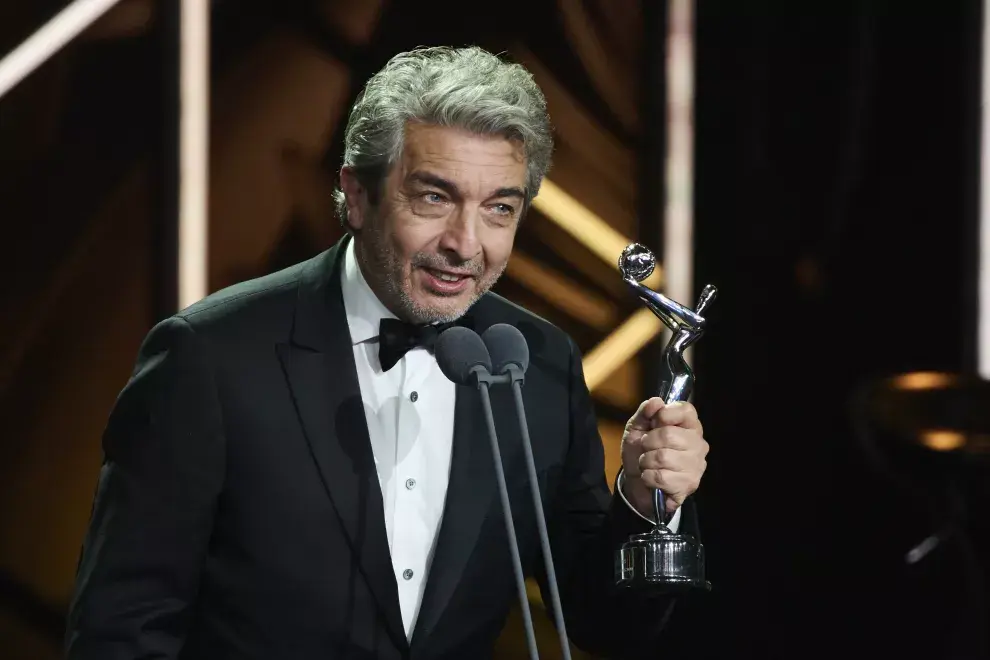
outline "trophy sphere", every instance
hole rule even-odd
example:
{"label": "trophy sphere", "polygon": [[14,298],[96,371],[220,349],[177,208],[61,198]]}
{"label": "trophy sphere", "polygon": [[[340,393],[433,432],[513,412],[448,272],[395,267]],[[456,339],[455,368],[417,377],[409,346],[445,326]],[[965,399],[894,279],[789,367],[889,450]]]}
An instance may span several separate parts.
{"label": "trophy sphere", "polygon": [[620,272],[624,278],[631,278],[638,282],[641,282],[651,275],[654,270],[656,263],[655,255],[646,247],[638,243],[632,243],[623,250],[619,259],[619,268]]}

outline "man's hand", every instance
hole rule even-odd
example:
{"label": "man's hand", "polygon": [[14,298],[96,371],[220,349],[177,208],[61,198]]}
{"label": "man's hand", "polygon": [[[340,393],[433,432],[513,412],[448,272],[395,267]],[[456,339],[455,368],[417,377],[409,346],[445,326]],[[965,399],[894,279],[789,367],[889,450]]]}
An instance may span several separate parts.
{"label": "man's hand", "polygon": [[703,429],[694,406],[686,402],[677,402],[667,405],[657,396],[642,403],[625,427],[621,451],[624,474],[623,492],[630,503],[646,517],[653,519],[653,490],[660,489],[665,495],[667,514],[673,513],[698,488],[705,469],[709,446],[703,437]]}

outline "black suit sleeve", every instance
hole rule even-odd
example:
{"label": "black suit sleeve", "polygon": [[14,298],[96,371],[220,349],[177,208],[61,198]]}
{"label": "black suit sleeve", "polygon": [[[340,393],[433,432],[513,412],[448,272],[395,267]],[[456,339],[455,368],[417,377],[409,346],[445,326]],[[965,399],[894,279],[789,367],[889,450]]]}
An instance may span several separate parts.
{"label": "black suit sleeve", "polygon": [[119,660],[176,658],[181,650],[212,528],[215,505],[223,482],[225,449],[221,417],[214,378],[199,338],[186,320],[174,317],[155,326],[144,341],[132,377],[122,391],[110,415],[103,439],[104,458],[89,526],[83,545],[67,625],[66,650],[69,660]]}
{"label": "black suit sleeve", "polygon": [[[612,658],[653,657],[663,628],[674,604],[673,598],[640,595],[614,587],[614,554],[630,535],[649,531],[651,525],[634,513],[618,495],[610,492],[605,477],[604,451],[577,347],[571,341],[570,385],[570,444],[562,478],[553,502],[549,519],[551,545],[568,635],[574,644],[586,652]],[[547,607],[551,603],[542,562],[538,562],[536,576]],[[693,511],[686,511],[682,518],[683,532],[692,533]],[[690,499],[684,506],[694,506]]]}

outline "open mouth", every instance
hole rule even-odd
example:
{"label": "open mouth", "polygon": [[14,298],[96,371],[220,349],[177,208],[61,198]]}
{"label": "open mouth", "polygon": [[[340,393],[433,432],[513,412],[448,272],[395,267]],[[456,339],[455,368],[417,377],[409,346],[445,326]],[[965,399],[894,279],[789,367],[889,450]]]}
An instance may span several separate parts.
{"label": "open mouth", "polygon": [[473,278],[472,275],[456,273],[429,268],[423,268],[422,271],[425,275],[427,287],[435,292],[447,295],[459,293],[465,289]]}

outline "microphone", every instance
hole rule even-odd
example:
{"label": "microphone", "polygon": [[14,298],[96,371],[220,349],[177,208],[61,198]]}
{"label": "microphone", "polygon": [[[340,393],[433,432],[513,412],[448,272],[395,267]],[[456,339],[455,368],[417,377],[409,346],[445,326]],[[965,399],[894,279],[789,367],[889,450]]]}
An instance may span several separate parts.
{"label": "microphone", "polygon": [[502,323],[489,327],[482,335],[482,339],[488,350],[493,366],[493,374],[507,379],[513,390],[515,406],[522,438],[531,492],[551,599],[552,610],[564,660],[570,660],[570,648],[564,621],[541,495],[539,490],[537,476],[522,394],[522,387],[529,364],[529,347],[523,334],[513,325]]}
{"label": "microphone", "polygon": [[492,373],[496,375],[509,375],[511,383],[516,377],[521,382],[529,365],[529,348],[525,338],[519,330],[510,324],[500,323],[488,328],[482,335],[482,339],[488,350],[492,361]]}
{"label": "microphone", "polygon": [[454,383],[464,385],[475,385],[479,376],[483,379],[491,374],[492,364],[488,348],[476,333],[464,326],[453,326],[440,334],[435,345],[434,352],[439,366],[443,374]]}
{"label": "microphone", "polygon": [[492,364],[488,349],[478,334],[466,327],[454,326],[440,334],[434,352],[441,371],[450,380],[458,385],[476,386],[480,395],[493,456],[506,530],[509,542],[518,595],[525,628],[530,660],[538,660],[539,656],[516,535],[492,411],[489,388],[494,380],[491,372]]}

